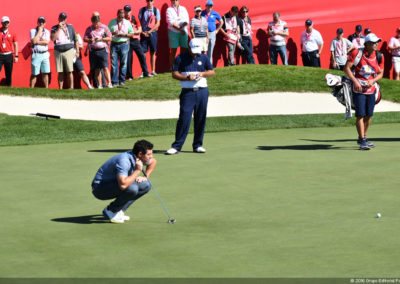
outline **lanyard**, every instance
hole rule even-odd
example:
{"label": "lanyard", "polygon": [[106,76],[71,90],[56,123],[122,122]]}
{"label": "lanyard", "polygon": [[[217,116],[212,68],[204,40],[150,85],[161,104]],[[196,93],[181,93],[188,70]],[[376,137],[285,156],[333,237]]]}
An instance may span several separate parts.
{"label": "lanyard", "polygon": [[[121,23],[119,23],[117,22],[118,31],[122,31],[121,30],[123,26],[123,21],[122,19]],[[120,24],[121,24],[121,25],[120,26]]]}
{"label": "lanyard", "polygon": [[6,39],[9,34],[9,32],[7,29],[7,33],[4,33],[4,31],[2,31],[2,42],[4,43]]}
{"label": "lanyard", "polygon": [[151,9],[150,11],[148,8],[146,12],[147,16],[147,20],[148,22],[150,18],[153,14],[153,10]]}
{"label": "lanyard", "polygon": [[309,33],[306,32],[306,40],[309,41],[311,37],[312,33],[313,32]]}
{"label": "lanyard", "polygon": [[64,28],[66,29],[62,28],[62,30],[66,36],[69,41],[70,39],[68,31],[68,28]]}
{"label": "lanyard", "polygon": [[244,19],[245,28],[246,28],[244,32],[245,33],[249,35],[251,34],[251,29],[249,27],[248,21],[247,17],[245,21]]}
{"label": "lanyard", "polygon": [[176,7],[172,5],[172,6],[176,13],[179,18],[179,12],[180,14],[179,9],[180,6],[177,7],[179,8],[174,8]]}
{"label": "lanyard", "polygon": [[343,56],[347,53],[346,52],[344,49],[344,43],[342,38],[340,41],[338,39],[337,44],[338,54],[339,56]]}
{"label": "lanyard", "polygon": [[210,10],[210,13],[206,13],[205,16],[208,22],[208,19],[211,15],[212,10],[211,12]]}

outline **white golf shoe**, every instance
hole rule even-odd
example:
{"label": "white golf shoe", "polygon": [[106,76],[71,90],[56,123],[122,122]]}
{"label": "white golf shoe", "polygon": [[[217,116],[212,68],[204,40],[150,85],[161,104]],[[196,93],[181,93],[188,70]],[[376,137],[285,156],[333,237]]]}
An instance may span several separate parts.
{"label": "white golf shoe", "polygon": [[177,152],[179,151],[174,148],[169,148],[171,149],[167,150],[165,154],[169,155],[173,155],[179,153]]}
{"label": "white golf shoe", "polygon": [[193,150],[193,152],[200,153],[206,153],[206,149],[200,146],[201,147],[197,147],[197,148]]}
{"label": "white golf shoe", "polygon": [[119,211],[115,213],[110,210],[107,209],[107,206],[103,211],[103,215],[107,220],[108,218],[111,223],[120,223],[118,224],[124,223],[124,215],[122,211]]}
{"label": "white golf shoe", "polygon": [[122,209],[120,212],[121,212],[123,217],[124,221],[129,221],[130,220],[130,216],[125,215],[125,213]]}

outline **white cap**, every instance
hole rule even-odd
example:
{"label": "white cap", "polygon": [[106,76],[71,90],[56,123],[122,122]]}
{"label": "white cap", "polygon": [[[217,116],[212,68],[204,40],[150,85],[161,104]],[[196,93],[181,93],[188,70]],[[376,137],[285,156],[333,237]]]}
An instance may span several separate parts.
{"label": "white cap", "polygon": [[10,22],[10,21],[9,17],[5,16],[3,16],[1,22],[3,23],[7,21]]}
{"label": "white cap", "polygon": [[382,41],[382,39],[377,37],[374,33],[372,33],[368,34],[365,38],[365,43],[367,42],[371,42],[376,43]]}
{"label": "white cap", "polygon": [[192,53],[195,54],[200,54],[202,51],[201,41],[199,39],[195,38],[194,38],[189,42],[189,46],[190,48]]}

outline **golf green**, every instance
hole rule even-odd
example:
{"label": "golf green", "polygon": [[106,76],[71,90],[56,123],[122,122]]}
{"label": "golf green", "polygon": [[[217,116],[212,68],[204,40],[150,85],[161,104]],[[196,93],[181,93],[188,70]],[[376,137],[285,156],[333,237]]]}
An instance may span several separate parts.
{"label": "golf green", "polygon": [[[359,151],[355,141],[356,135],[354,127],[295,129],[205,134],[206,155],[191,153],[191,136],[189,136],[182,153],[172,156],[162,154],[172,143],[173,136],[148,137],[154,144],[158,164],[151,180],[177,223],[167,224],[167,217],[154,192],[150,192],[126,211],[132,220],[123,224],[109,224],[102,218],[101,211],[108,203],[93,198],[90,183],[99,166],[111,156],[131,148],[136,139],[10,147],[0,147],[0,208],[1,212],[0,259],[0,277],[363,277],[398,277],[400,220],[399,202],[400,142],[400,124],[372,125],[369,138],[378,146],[370,151]],[[383,218],[375,217],[379,211]]]}

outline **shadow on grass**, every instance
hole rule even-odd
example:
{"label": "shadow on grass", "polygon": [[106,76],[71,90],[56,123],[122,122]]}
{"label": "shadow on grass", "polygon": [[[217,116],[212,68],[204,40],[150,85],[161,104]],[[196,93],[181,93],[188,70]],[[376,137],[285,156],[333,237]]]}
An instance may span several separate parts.
{"label": "shadow on grass", "polygon": [[[321,140],[305,139],[301,139],[302,141],[319,142],[355,142],[358,140],[354,139],[340,139],[334,140],[336,139],[330,140]],[[368,140],[378,142],[400,142],[400,138],[368,138]]]}
{"label": "shadow on grass", "polygon": [[332,145],[320,144],[317,144],[313,145],[297,145],[277,146],[258,146],[257,149],[260,150],[270,150],[268,151],[275,150],[336,150],[347,149],[345,148],[339,147],[335,147]]}
{"label": "shadow on grass", "polygon": [[58,222],[70,223],[81,224],[85,224],[104,223],[110,223],[109,220],[106,220],[103,215],[99,214],[95,215],[80,216],[72,217],[68,217],[51,219],[51,221]]}

